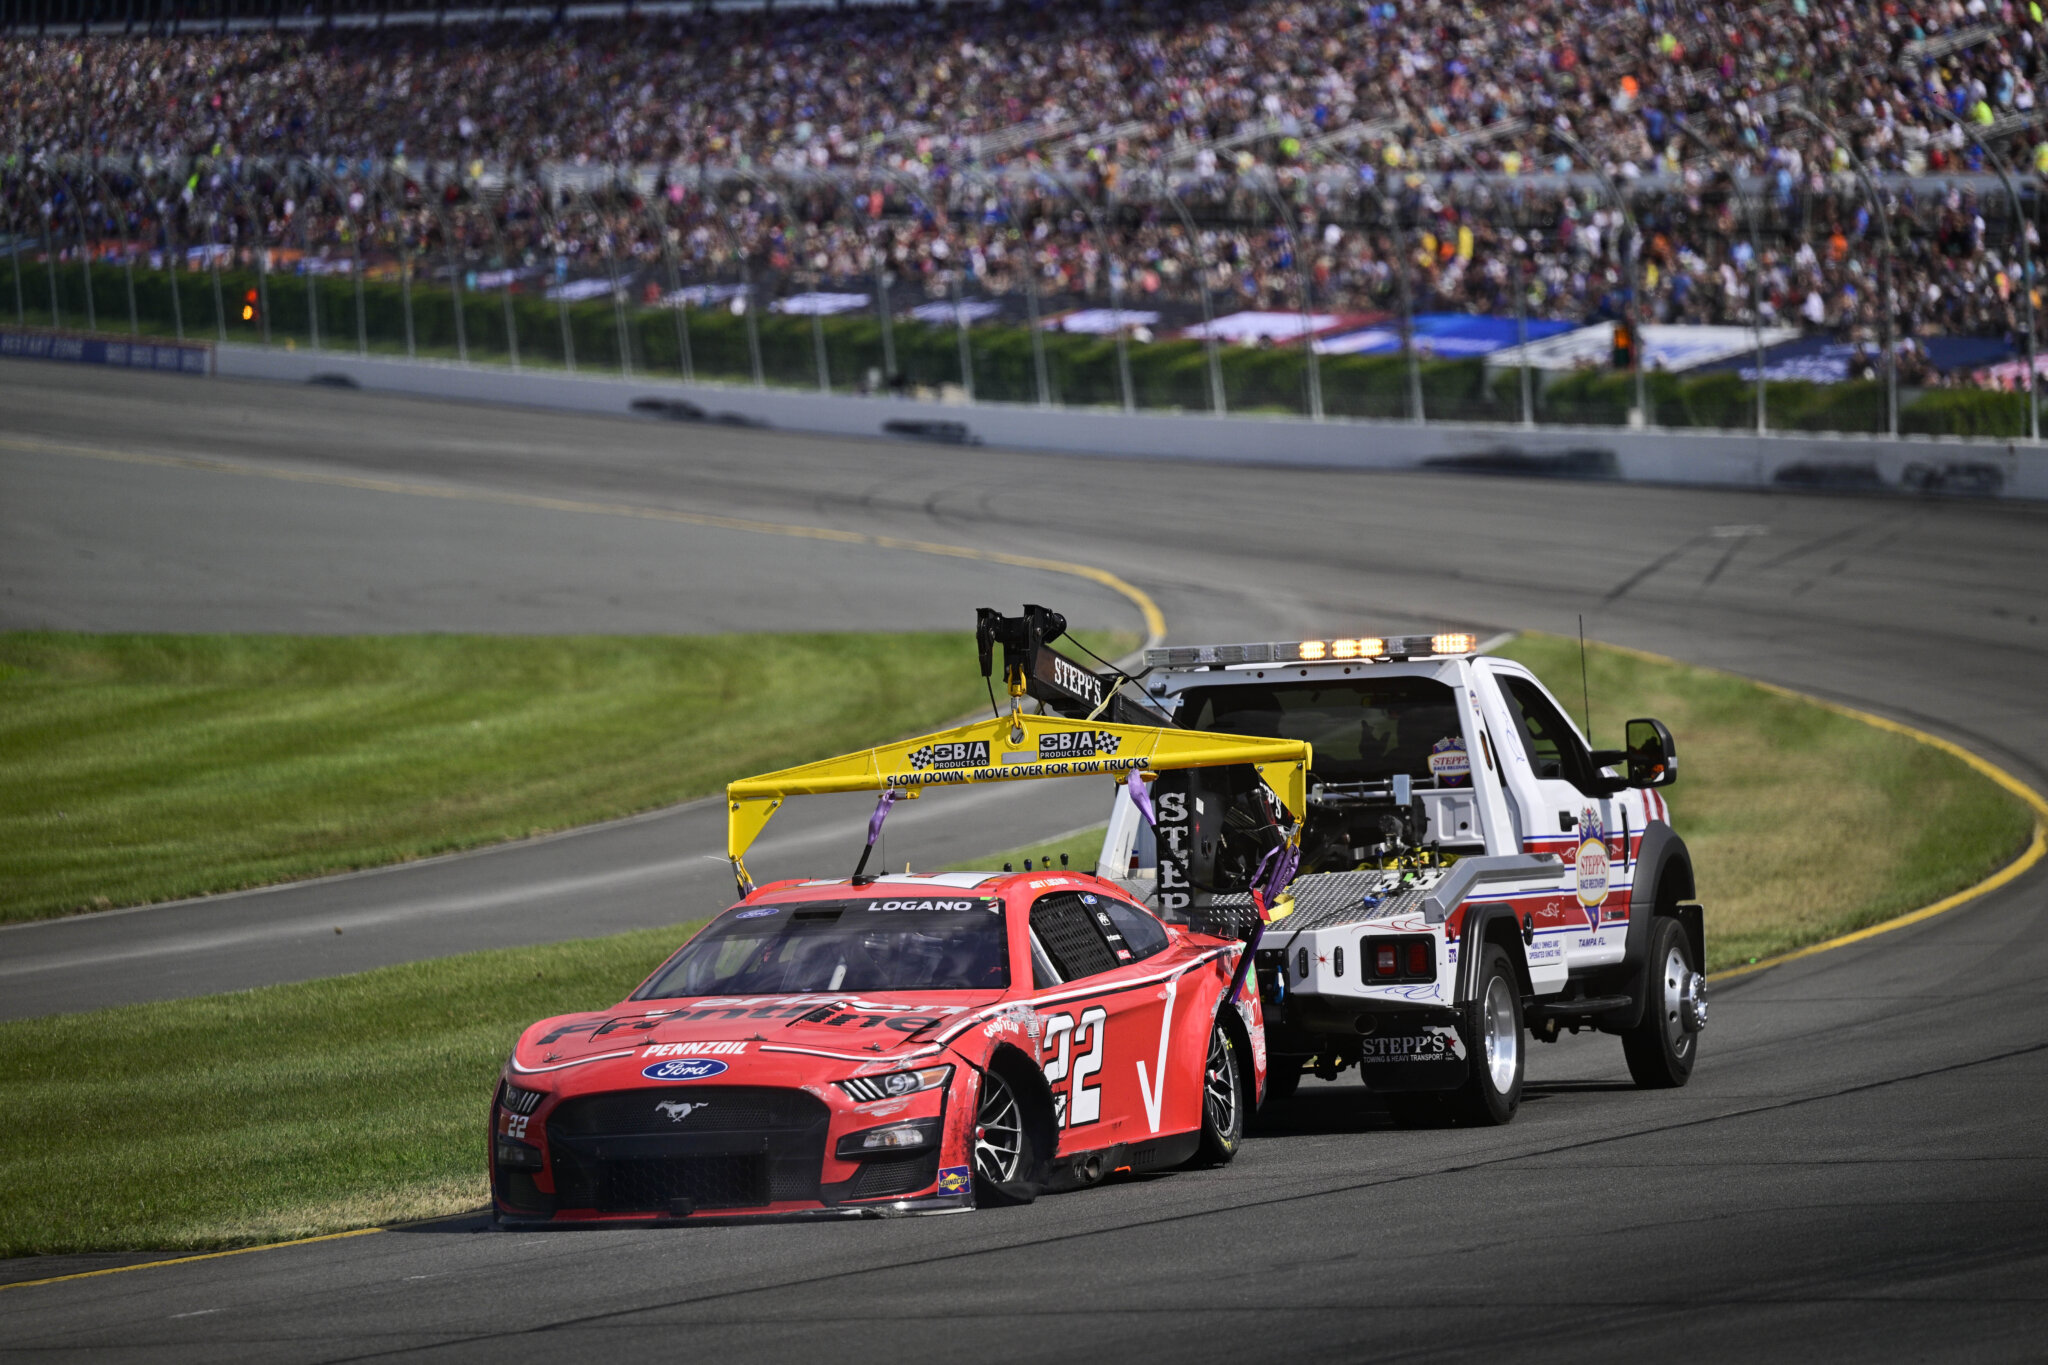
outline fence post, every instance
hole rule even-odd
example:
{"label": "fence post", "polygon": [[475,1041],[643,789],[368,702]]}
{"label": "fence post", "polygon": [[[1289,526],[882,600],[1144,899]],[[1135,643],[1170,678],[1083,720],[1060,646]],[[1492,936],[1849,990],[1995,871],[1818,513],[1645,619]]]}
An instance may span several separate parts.
{"label": "fence post", "polygon": [[416,342],[412,287],[414,270],[413,257],[409,239],[401,236],[401,292],[407,357],[409,361],[416,358]]}
{"label": "fence post", "polygon": [[207,254],[212,282],[218,337],[221,342],[226,342],[224,297],[219,265],[220,251],[215,239],[214,225],[218,214],[210,212],[207,218]]}
{"label": "fence post", "polygon": [[963,267],[954,269],[952,281],[955,321],[963,388],[969,402],[975,401],[975,390],[972,363],[972,353],[961,282],[965,271]]}
{"label": "fence post", "polygon": [[318,321],[318,308],[315,272],[312,265],[313,255],[311,232],[313,214],[309,200],[298,204],[302,242],[302,255],[301,268],[305,276],[308,307],[309,349],[318,352],[321,348]]}
{"label": "fence post", "polygon": [[829,394],[831,390],[826,343],[822,323],[822,314],[814,309],[812,313],[812,324],[818,384],[821,393]]}
{"label": "fence post", "polygon": [[749,347],[753,381],[755,388],[765,388],[765,383],[751,273],[744,254],[741,255],[741,269],[743,316]]}
{"label": "fence post", "polygon": [[79,203],[74,189],[72,207],[77,218],[81,251],[81,266],[85,292],[85,306],[88,331],[97,331],[96,305],[94,300],[91,267],[91,247],[86,234],[86,218],[84,206]]}
{"label": "fence post", "polygon": [[48,277],[52,327],[62,327],[55,262],[54,234],[52,230],[54,218],[46,217],[45,228],[46,264]]}
{"label": "fence post", "polygon": [[884,363],[884,389],[893,385],[897,370],[887,272],[883,265],[878,264],[876,270],[876,295]]}
{"label": "fence post", "polygon": [[168,213],[162,223],[163,256],[167,279],[170,289],[176,339],[181,342],[186,338],[182,312],[182,302],[177,269],[178,255]]}

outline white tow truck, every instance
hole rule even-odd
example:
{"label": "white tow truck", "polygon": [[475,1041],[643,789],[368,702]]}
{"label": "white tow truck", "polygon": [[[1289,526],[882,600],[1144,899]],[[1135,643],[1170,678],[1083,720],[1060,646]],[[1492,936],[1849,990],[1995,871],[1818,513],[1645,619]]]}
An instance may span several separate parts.
{"label": "white tow truck", "polygon": [[[1146,704],[1190,729],[1309,740],[1314,748],[1299,874],[1264,930],[1254,959],[1272,1058],[1267,1102],[1286,1098],[1306,1071],[1330,1078],[1353,1065],[1403,1122],[1449,1111],[1471,1123],[1507,1123],[1521,1098],[1527,1039],[1555,1041],[1562,1031],[1616,1034],[1638,1087],[1681,1087],[1692,1073],[1706,1016],[1703,927],[1690,858],[1658,790],[1678,775],[1672,735],[1655,719],[1628,720],[1624,750],[1592,750],[1558,701],[1519,663],[1480,654],[1470,633],[1153,648],[1137,681]],[[1148,894],[1165,919],[1249,937],[1257,921],[1248,887],[1273,838],[1249,771],[1210,769],[1159,775],[1149,789],[1156,831],[1125,790],[1118,796],[1096,871]]]}

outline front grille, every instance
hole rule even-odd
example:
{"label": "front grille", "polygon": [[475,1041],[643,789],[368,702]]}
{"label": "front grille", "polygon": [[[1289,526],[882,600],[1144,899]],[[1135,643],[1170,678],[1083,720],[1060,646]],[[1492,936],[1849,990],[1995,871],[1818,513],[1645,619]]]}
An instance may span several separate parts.
{"label": "front grille", "polygon": [[668,1209],[676,1199],[688,1199],[696,1209],[730,1209],[762,1206],[770,1202],[769,1162],[764,1155],[720,1155],[712,1156],[616,1160],[603,1163],[603,1178],[595,1207],[606,1212],[627,1212]]}
{"label": "front grille", "polygon": [[687,1085],[605,1093],[565,1101],[549,1119],[549,1129],[573,1136],[672,1133],[743,1132],[802,1127],[824,1115],[824,1105],[799,1091],[766,1087],[720,1087]]}
{"label": "front grille", "polygon": [[855,1200],[907,1194],[929,1187],[937,1180],[938,1150],[914,1158],[865,1162],[849,1186],[846,1198]]}
{"label": "front grille", "polygon": [[549,1119],[548,1134],[560,1207],[618,1212],[667,1212],[675,1200],[688,1199],[699,1209],[757,1207],[773,1201],[816,1200],[831,1113],[823,1102],[799,1091],[767,1087],[670,1086],[597,1094],[563,1102]]}

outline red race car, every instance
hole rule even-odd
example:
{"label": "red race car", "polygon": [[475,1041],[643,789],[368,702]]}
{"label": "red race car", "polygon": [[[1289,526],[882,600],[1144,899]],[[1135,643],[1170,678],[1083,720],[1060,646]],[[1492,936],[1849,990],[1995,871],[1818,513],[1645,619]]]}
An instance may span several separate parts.
{"label": "red race car", "polygon": [[956,1211],[1094,1183],[1112,1172],[1229,1161],[1264,1083],[1264,1032],[1255,988],[1225,1007],[1242,943],[1169,928],[1110,883],[1076,872],[896,876],[865,882],[782,882],[758,888],[699,932],[615,1009],[542,1021],[521,1036],[492,1109],[491,1173],[496,1214],[502,1225]]}
{"label": "red race car", "polygon": [[[1269,817],[1245,837],[1265,852],[1253,894],[1262,919],[1278,913],[1298,858],[1311,748],[1302,741],[1226,735],[1097,720],[1123,675],[1074,700],[1086,716],[1025,715],[1020,706],[1064,621],[1039,607],[1016,619],[984,610],[978,633],[985,676],[1000,642],[1011,714],[728,785],[728,851],[742,895],[614,1009],[542,1021],[520,1037],[491,1109],[490,1148],[494,1211],[505,1225],[955,1211],[1093,1183],[1116,1171],[1229,1160],[1264,1089],[1265,1036],[1256,986],[1247,981],[1257,930],[1249,943],[1168,927],[1112,881],[1067,871],[863,877],[891,804],[948,786],[1046,778],[1120,778],[1145,811],[1144,779],[1159,770],[1230,766],[1254,777]],[[791,794],[879,790],[865,849],[851,879],[753,884],[743,854]]]}

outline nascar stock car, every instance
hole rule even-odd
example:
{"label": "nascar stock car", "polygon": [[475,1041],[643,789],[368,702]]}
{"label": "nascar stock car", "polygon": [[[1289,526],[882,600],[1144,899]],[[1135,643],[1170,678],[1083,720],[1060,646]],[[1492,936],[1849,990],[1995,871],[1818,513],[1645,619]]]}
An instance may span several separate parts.
{"label": "nascar stock car", "polygon": [[[614,1008],[539,1021],[519,1037],[490,1108],[489,1156],[495,1215],[503,1226],[950,1212],[1093,1184],[1114,1172],[1229,1161],[1265,1083],[1265,1026],[1244,940],[1166,924],[1116,884],[1076,870],[867,876],[866,865],[891,804],[942,787],[983,782],[1238,767],[1258,783],[1279,823],[1299,828],[1311,749],[1303,743],[1029,713],[1014,703],[1009,715],[735,783],[728,788],[728,850],[742,894]],[[852,878],[752,884],[743,855],[789,795],[857,790],[881,793]],[[1020,637],[1005,635],[1005,675],[1015,699],[1028,689]],[[1281,857],[1253,890],[1264,902],[1279,892],[1292,865]],[[986,648],[1020,618],[983,622]]]}

